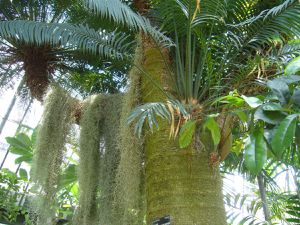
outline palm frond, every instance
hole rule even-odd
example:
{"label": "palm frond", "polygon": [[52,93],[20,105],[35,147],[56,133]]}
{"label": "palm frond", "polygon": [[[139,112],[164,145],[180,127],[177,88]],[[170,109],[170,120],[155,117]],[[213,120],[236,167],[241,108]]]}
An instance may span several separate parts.
{"label": "palm frond", "polygon": [[296,37],[300,35],[300,28],[299,24],[300,14],[300,5],[299,1],[295,0],[289,0],[271,9],[262,11],[260,14],[235,25],[228,25],[239,29],[242,32],[247,33],[244,39],[244,47],[249,47],[256,48],[265,44],[275,43],[273,41],[278,41],[286,39],[287,37],[291,38]]}
{"label": "palm frond", "polygon": [[136,31],[141,31],[152,36],[154,40],[163,45],[168,46],[172,45],[172,41],[167,37],[158,29],[152,26],[149,20],[138,13],[135,13],[129,6],[122,2],[118,0],[87,0],[87,7],[93,10],[98,14],[103,17],[107,17],[122,25],[128,26],[130,28]]}
{"label": "palm frond", "polygon": [[[224,195],[224,202],[227,209],[227,220],[228,224],[233,225],[235,224],[244,225],[254,224],[259,225],[263,225],[270,224],[260,218],[259,217],[259,211],[262,210],[262,203],[260,199],[254,196],[242,193],[234,189],[237,188],[233,185],[235,177],[225,176],[223,189]],[[252,189],[257,187],[253,184],[246,181],[244,185],[246,189]],[[235,176],[237,175],[232,175]]]}
{"label": "palm frond", "polygon": [[241,22],[251,18],[254,16],[255,16],[255,11],[253,8],[257,1],[241,0],[228,0],[226,4],[227,11],[227,15],[225,19],[226,21],[226,23],[230,23],[237,24]]}
{"label": "palm frond", "polygon": [[270,60],[275,62],[277,63],[279,62],[285,65],[290,61],[295,58],[299,56],[300,56],[300,40],[294,40],[296,41],[292,41],[278,48],[277,46],[272,48],[272,49],[268,55],[267,56]]}
{"label": "palm frond", "polygon": [[61,24],[26,21],[18,20],[20,21],[0,21],[0,37],[3,39],[22,42],[27,44],[46,45],[50,45],[56,47],[61,47],[73,50],[78,50],[93,54],[111,58],[123,59],[128,57],[133,43],[131,42],[127,42],[130,36],[116,32],[109,33],[104,30],[95,30],[83,25]]}

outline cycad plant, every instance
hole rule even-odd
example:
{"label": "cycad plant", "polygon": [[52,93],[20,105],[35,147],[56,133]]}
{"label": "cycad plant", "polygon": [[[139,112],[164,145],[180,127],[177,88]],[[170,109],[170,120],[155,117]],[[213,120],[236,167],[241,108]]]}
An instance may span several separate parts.
{"label": "cycad plant", "polygon": [[[246,95],[262,93],[266,88],[255,83],[257,79],[266,80],[281,70],[280,63],[269,60],[272,52],[283,48],[291,40],[299,36],[300,30],[298,24],[300,5],[298,1],[286,1],[276,4],[272,8],[261,11],[261,4],[257,1],[187,1],[154,1],[154,8],[162,20],[162,25],[177,46],[168,50],[164,49],[156,50],[155,44],[144,38],[141,43],[144,53],[144,60],[142,73],[151,79],[142,78],[141,84],[142,100],[145,104],[136,108],[129,117],[128,123],[135,121],[135,129],[138,134],[143,134],[143,126],[146,121],[152,131],[156,126],[160,130],[153,133],[145,132],[145,141],[146,199],[150,199],[147,203],[147,223],[153,222],[155,218],[170,214],[175,224],[224,224],[226,219],[222,215],[224,211],[220,205],[220,188],[217,168],[219,161],[225,158],[231,148],[232,137],[231,130],[237,115],[243,117],[239,109],[247,102],[252,102],[246,96],[241,98],[238,93]],[[253,129],[253,134],[246,150],[248,155],[254,163],[257,156],[251,147],[260,145],[265,153],[267,146],[260,130]],[[171,140],[166,142],[167,137],[175,137],[175,143]],[[296,51],[287,54],[298,54],[299,48],[295,47]],[[255,168],[255,173],[261,169],[260,165]],[[167,125],[161,119],[168,121],[172,125]],[[230,95],[223,97],[231,91]],[[212,191],[215,195],[209,195]],[[215,187],[210,186],[213,182]],[[185,182],[186,186],[181,185]]]}
{"label": "cycad plant", "polygon": [[[298,24],[300,6],[298,1],[286,1],[270,9],[259,11],[261,4],[257,1],[248,2],[243,0],[235,1],[228,1],[216,0],[214,1],[157,1],[156,9],[163,20],[162,25],[177,45],[171,49],[170,54],[171,60],[166,62],[171,82],[167,87],[161,87],[160,90],[166,89],[165,94],[170,101],[177,100],[182,103],[190,116],[200,116],[202,120],[205,115],[220,111],[220,97],[226,95],[233,89],[243,94],[255,94],[264,89],[254,82],[258,79],[265,79],[275,75],[279,68],[280,62],[285,57],[299,54],[299,43],[287,43],[299,35],[300,30]],[[164,114],[160,115],[157,105],[152,104],[153,108],[147,105],[136,110],[137,115],[143,111],[142,115],[149,113],[149,125],[154,124],[153,112],[160,116],[170,118],[171,114],[167,107],[163,107]],[[292,51],[278,51],[278,49],[288,48]],[[278,54],[275,62],[271,60],[274,54]],[[137,128],[145,121],[139,121]],[[184,110],[182,115],[187,116]],[[180,107],[175,104],[175,108]],[[137,116],[133,113],[132,117]]]}
{"label": "cycad plant", "polygon": [[[299,0],[287,0],[269,9],[261,9],[260,1],[232,0],[177,0],[151,1],[149,14],[155,23],[161,25],[171,39],[166,38],[161,32],[151,26],[149,20],[132,11],[129,6],[118,0],[88,0],[87,7],[98,15],[114,20],[116,24],[125,25],[133,31],[139,31],[134,67],[130,76],[135,80],[134,85],[130,102],[145,104],[136,108],[129,117],[129,123],[137,119],[134,126],[137,132],[144,135],[142,158],[138,153],[138,159],[126,158],[135,156],[126,143],[126,149],[121,149],[120,164],[127,168],[140,170],[126,172],[124,177],[141,174],[141,181],[121,183],[121,189],[130,192],[122,195],[125,205],[132,204],[125,196],[133,196],[142,202],[136,207],[144,207],[143,198],[146,202],[146,209],[147,224],[152,224],[166,216],[165,220],[171,220],[171,224],[206,224],[217,225],[226,224],[221,188],[222,184],[218,169],[220,157],[225,158],[227,152],[231,147],[231,128],[235,118],[233,112],[242,104],[238,92],[245,94],[260,92],[265,89],[254,85],[253,81],[258,78],[265,79],[274,74],[278,66],[269,60],[269,53],[278,51],[290,40],[299,35],[300,30],[298,23],[300,12]],[[18,38],[25,43],[34,42],[41,45],[61,46],[101,55],[112,56],[120,59],[126,57],[126,45],[122,45],[123,36],[92,30],[85,26],[80,25],[37,23],[25,21],[6,21],[0,23],[0,36]],[[142,217],[137,221],[143,221],[142,210],[137,210],[130,207],[122,210],[122,217]],[[159,127],[159,131],[152,133],[142,128],[146,120],[150,128]],[[132,190],[145,194],[139,198],[131,194]],[[138,166],[125,165],[127,161],[138,162]],[[238,90],[227,95],[233,88]],[[120,221],[135,221],[127,218]],[[148,10],[138,8],[144,13]],[[169,140],[170,134],[175,140]],[[130,185],[135,183],[134,190]]]}
{"label": "cycad plant", "polygon": [[[73,86],[79,83],[78,74],[81,76],[87,71],[91,73],[96,73],[105,70],[111,70],[114,66],[113,59],[120,59],[125,57],[124,50],[129,55],[132,40],[129,36],[108,27],[100,28],[92,22],[92,19],[85,16],[81,18],[82,25],[77,25],[67,24],[66,21],[76,22],[76,14],[80,7],[84,6],[82,2],[78,1],[66,1],[46,0],[24,1],[15,0],[13,1],[5,0],[0,2],[0,14],[1,18],[0,31],[0,54],[1,66],[0,70],[1,74],[0,85],[1,88],[11,86],[16,79],[21,76],[25,76],[26,84],[29,89],[33,97],[41,101],[45,93],[50,82],[55,81],[69,81]],[[122,68],[121,73],[124,73],[124,63],[117,68]],[[86,23],[90,23],[94,29],[86,27]],[[73,76],[68,80],[67,74],[73,74]],[[104,81],[100,81],[100,85],[103,83],[108,86]],[[102,23],[108,20],[101,19]],[[108,90],[106,89],[100,87],[100,90]]]}

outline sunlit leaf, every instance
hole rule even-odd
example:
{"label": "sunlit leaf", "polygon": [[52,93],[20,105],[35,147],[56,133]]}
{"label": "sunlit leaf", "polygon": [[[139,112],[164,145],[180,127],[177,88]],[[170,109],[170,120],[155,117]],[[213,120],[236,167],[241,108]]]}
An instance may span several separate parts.
{"label": "sunlit leaf", "polygon": [[285,74],[288,75],[293,75],[299,72],[300,70],[300,57],[298,57],[296,58],[289,63],[285,69]]}
{"label": "sunlit leaf", "polygon": [[258,98],[256,97],[249,97],[242,95],[242,97],[248,105],[252,108],[256,108],[264,103]]}

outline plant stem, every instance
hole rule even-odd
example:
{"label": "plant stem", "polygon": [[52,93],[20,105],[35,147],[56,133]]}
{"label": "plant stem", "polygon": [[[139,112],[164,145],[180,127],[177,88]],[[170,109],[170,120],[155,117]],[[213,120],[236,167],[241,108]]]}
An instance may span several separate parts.
{"label": "plant stem", "polygon": [[264,180],[262,172],[260,172],[257,177],[258,184],[259,188],[260,195],[262,202],[263,209],[264,215],[266,221],[271,222],[270,211],[267,203],[266,192],[265,186],[264,184]]}

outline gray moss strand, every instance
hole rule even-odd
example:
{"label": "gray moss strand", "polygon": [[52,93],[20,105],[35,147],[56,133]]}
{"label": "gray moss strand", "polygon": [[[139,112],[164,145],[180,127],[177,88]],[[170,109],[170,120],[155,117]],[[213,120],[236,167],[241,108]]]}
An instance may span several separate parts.
{"label": "gray moss strand", "polygon": [[33,179],[42,190],[40,195],[32,205],[37,209],[39,216],[39,220],[38,224],[44,225],[51,224],[51,220],[55,215],[54,209],[55,201],[55,195],[57,190],[63,157],[65,152],[65,146],[66,138],[70,129],[70,126],[72,122],[72,110],[74,102],[72,98],[63,90],[57,86],[53,86],[51,91],[47,97],[42,121],[38,132],[37,141],[34,152],[34,156],[32,170]]}

